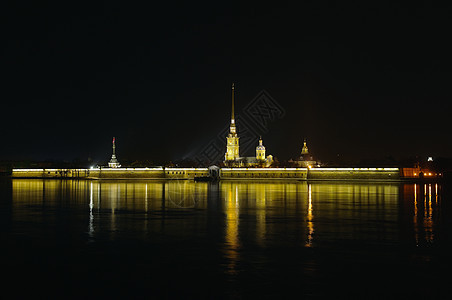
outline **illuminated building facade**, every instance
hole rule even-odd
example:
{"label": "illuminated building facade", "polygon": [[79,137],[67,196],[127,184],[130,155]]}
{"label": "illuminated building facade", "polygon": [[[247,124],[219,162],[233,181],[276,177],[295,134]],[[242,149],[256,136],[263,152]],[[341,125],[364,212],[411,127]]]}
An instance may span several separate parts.
{"label": "illuminated building facade", "polygon": [[232,103],[231,116],[230,131],[227,137],[226,136],[227,141],[225,157],[224,164],[231,167],[247,167],[252,166],[269,167],[273,161],[271,154],[267,157],[265,156],[266,152],[265,147],[262,142],[262,138],[259,139],[259,144],[256,148],[256,157],[240,157],[239,152],[239,139],[238,135],[235,121],[234,108],[234,93],[235,91],[234,84],[232,84]]}
{"label": "illuminated building facade", "polygon": [[303,146],[301,152],[300,158],[296,163],[298,166],[307,168],[317,166],[317,162],[316,162],[313,157],[309,152],[309,148],[308,150],[306,139],[304,139]]}
{"label": "illuminated building facade", "polygon": [[256,159],[259,161],[264,161],[266,159],[265,154],[265,146],[263,146],[262,138],[260,137],[259,141],[259,145],[256,148]]}
{"label": "illuminated building facade", "polygon": [[238,161],[239,157],[239,137],[238,137],[236,128],[234,112],[234,84],[232,84],[232,102],[231,119],[230,130],[229,134],[226,139],[227,139],[227,147],[225,155],[225,163],[228,164],[234,164]]}

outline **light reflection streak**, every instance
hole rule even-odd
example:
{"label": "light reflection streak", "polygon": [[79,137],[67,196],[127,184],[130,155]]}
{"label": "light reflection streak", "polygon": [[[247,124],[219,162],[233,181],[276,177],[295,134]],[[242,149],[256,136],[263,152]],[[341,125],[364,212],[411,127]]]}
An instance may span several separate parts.
{"label": "light reflection streak", "polygon": [[266,186],[264,185],[256,185],[256,218],[257,222],[256,227],[256,237],[258,242],[262,245],[264,245],[266,233]]}
{"label": "light reflection streak", "polygon": [[[431,187],[432,189],[431,184],[429,184],[428,189],[428,202],[427,206],[424,207],[425,211],[424,226],[425,234],[425,238],[427,242],[433,242],[433,229],[432,231],[433,223],[432,214]],[[426,196],[425,203],[427,202],[427,198]]]}
{"label": "light reflection streak", "polygon": [[311,184],[308,184],[308,207],[307,220],[308,236],[307,243],[304,245],[307,247],[312,247],[313,236],[314,232],[313,213],[312,199]]}
{"label": "light reflection streak", "polygon": [[90,238],[93,238],[94,236],[94,224],[93,226],[94,221],[93,210],[94,205],[93,192],[94,194],[93,187],[93,182],[91,182],[90,185],[90,193],[89,212],[89,227],[88,234]]}
{"label": "light reflection streak", "polygon": [[438,184],[435,184],[435,203],[437,206],[438,202]]}
{"label": "light reflection streak", "polygon": [[420,245],[419,244],[419,231],[417,219],[418,219],[418,212],[417,193],[417,184],[414,184],[414,210],[413,223],[415,235],[416,246]]}
{"label": "light reflection streak", "polygon": [[146,182],[145,187],[145,211],[147,214],[148,210],[148,185]]}
{"label": "light reflection streak", "polygon": [[236,266],[239,256],[238,250],[240,246],[239,236],[238,232],[239,224],[239,211],[238,186],[235,186],[235,191],[234,191],[232,183],[227,190],[225,211],[226,215],[225,244],[226,242],[226,256],[228,259],[227,269],[227,273],[231,275],[235,275],[237,273]]}
{"label": "light reflection streak", "polygon": [[419,184],[421,185],[414,184],[414,190],[413,225],[414,235],[416,246],[420,246],[424,244],[432,244],[435,240],[435,230],[434,230],[436,214],[438,209],[438,201],[440,201],[440,195],[438,195],[438,184],[435,184],[434,189],[432,184]]}

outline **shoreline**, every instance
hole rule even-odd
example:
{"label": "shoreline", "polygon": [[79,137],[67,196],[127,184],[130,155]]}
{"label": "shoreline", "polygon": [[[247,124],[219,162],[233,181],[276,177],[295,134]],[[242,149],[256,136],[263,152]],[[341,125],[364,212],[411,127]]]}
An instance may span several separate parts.
{"label": "shoreline", "polygon": [[116,180],[195,180],[201,177],[212,178],[213,182],[218,180],[225,181],[235,180],[244,181],[311,181],[315,182],[322,181],[355,181],[373,182],[377,181],[390,182],[434,182],[443,181],[442,177],[435,176],[422,178],[418,177],[411,177],[403,176],[402,168],[286,168],[174,168],[154,167],[156,168],[110,168],[88,169],[13,169],[9,178],[34,179],[59,179]]}

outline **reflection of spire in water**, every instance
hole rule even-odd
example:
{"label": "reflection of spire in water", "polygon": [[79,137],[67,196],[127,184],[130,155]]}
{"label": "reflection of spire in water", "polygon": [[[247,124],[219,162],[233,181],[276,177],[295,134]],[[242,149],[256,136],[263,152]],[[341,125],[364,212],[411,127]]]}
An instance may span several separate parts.
{"label": "reflection of spire in water", "polygon": [[311,184],[308,184],[308,207],[307,220],[308,238],[305,246],[308,247],[312,247],[312,243],[314,231],[313,215],[312,196],[311,188]]}
{"label": "reflection of spire in water", "polygon": [[254,187],[256,192],[256,215],[257,223],[256,234],[257,240],[260,244],[264,244],[266,233],[266,185],[262,184],[249,184]]}
{"label": "reflection of spire in water", "polygon": [[236,274],[236,265],[238,258],[239,239],[238,235],[239,217],[238,187],[235,184],[235,192],[233,188],[234,184],[231,184],[229,189],[227,189],[226,202],[226,207],[225,211],[226,215],[226,227],[225,234],[226,252],[226,256],[229,260],[227,273],[231,274]]}
{"label": "reflection of spire in water", "polygon": [[115,213],[116,207],[119,202],[121,199],[121,189],[120,184],[112,184],[112,185],[109,190],[110,197],[111,215],[111,232],[113,236],[116,235],[116,217]]}
{"label": "reflection of spire in water", "polygon": [[417,247],[419,244],[419,232],[417,220],[418,216],[417,199],[417,184],[414,184],[414,211],[413,224],[415,233],[415,237],[416,245]]}

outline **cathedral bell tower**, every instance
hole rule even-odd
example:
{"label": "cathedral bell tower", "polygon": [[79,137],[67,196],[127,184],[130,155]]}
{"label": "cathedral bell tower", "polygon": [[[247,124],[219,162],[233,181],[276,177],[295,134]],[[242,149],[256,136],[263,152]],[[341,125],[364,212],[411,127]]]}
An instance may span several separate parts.
{"label": "cathedral bell tower", "polygon": [[239,157],[239,138],[237,135],[234,112],[234,84],[232,84],[232,107],[231,118],[230,131],[227,137],[226,136],[227,142],[227,147],[225,155],[225,162],[231,162],[237,160]]}

